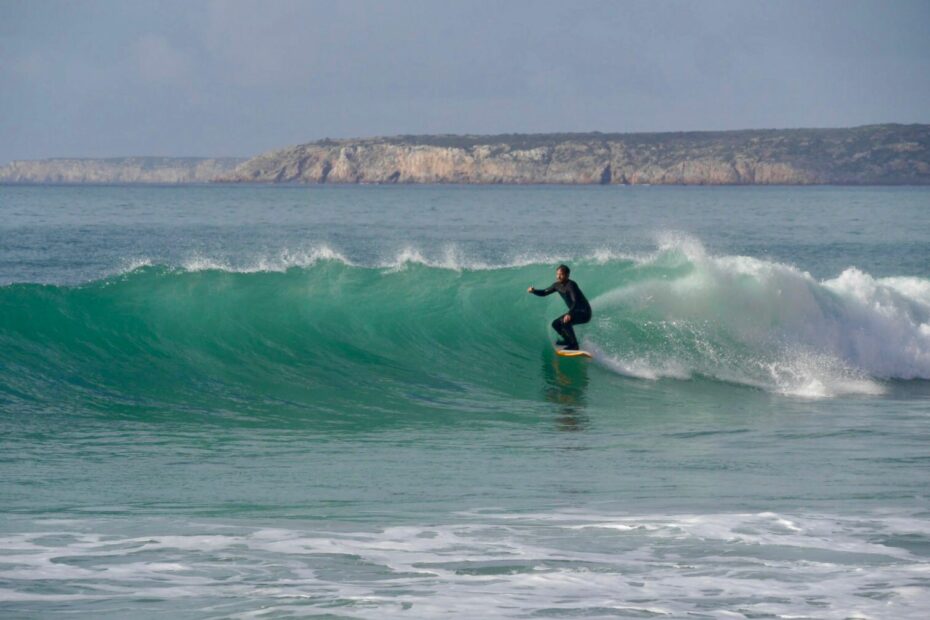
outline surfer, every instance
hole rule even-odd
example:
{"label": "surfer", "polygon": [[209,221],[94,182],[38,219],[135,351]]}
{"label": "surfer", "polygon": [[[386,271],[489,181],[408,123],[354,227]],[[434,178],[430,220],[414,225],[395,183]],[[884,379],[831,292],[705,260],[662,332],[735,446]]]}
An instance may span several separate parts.
{"label": "surfer", "polygon": [[565,345],[565,350],[578,350],[579,346],[572,326],[590,322],[592,315],[592,310],[587,300],[576,283],[569,279],[570,271],[569,267],[563,264],[556,269],[556,282],[544,290],[538,290],[533,287],[528,287],[528,292],[542,297],[558,292],[568,307],[568,312],[554,320],[551,325],[561,338],[555,343],[559,345]]}

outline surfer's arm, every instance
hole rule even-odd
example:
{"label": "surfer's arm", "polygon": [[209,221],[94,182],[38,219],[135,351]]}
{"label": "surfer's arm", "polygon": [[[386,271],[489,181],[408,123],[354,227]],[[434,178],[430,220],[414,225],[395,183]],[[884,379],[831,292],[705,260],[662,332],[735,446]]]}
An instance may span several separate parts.
{"label": "surfer's arm", "polygon": [[527,291],[537,296],[544,297],[556,292],[555,284],[543,290],[536,289],[532,287]]}

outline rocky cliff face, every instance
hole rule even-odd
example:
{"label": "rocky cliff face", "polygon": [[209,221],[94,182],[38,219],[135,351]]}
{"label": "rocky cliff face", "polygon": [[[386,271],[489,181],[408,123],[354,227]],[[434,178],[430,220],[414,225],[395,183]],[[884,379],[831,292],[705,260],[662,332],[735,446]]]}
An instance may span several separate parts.
{"label": "rocky cliff face", "polygon": [[183,183],[207,183],[222,175],[227,174],[244,161],[240,158],[182,158],[131,157],[125,158],[91,159],[54,159],[27,161],[15,161],[0,169],[0,182],[49,184],[60,183],[97,183],[101,184],[130,183],[172,184]]}
{"label": "rocky cliff face", "polygon": [[930,184],[930,125],[878,125],[846,129],[774,130],[644,134],[561,134],[482,136],[409,136],[352,140],[329,140],[272,151],[249,160],[216,180],[228,182],[295,183],[440,183],[493,184],[497,183],[638,184]]}

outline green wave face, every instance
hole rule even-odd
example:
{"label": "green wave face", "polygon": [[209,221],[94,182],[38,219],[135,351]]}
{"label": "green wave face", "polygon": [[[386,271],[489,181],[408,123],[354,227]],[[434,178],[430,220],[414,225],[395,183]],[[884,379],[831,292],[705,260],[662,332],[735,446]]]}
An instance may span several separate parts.
{"label": "green wave face", "polygon": [[193,272],[148,266],[114,278],[77,287],[16,285],[0,288],[0,336],[3,370],[0,395],[19,401],[73,403],[92,408],[169,408],[180,404],[187,410],[229,411],[248,415],[252,409],[292,408],[344,415],[446,405],[462,399],[487,399],[496,392],[520,393],[520,382],[538,370],[538,352],[546,337],[547,304],[525,293],[526,287],[549,275],[549,268],[529,267],[484,271],[457,271],[414,264],[395,270],[355,267],[334,260],[280,273],[237,273],[215,270]]}
{"label": "green wave face", "polygon": [[[374,417],[428,414],[437,410],[496,412],[505,401],[512,412],[539,400],[541,375],[553,360],[548,323],[564,309],[557,295],[541,300],[525,293],[527,286],[546,286],[553,277],[551,264],[460,271],[410,262],[393,268],[359,267],[337,260],[322,261],[281,272],[184,271],[155,265],[77,287],[18,284],[0,288],[0,399],[34,407],[125,415],[215,415],[264,421],[271,416],[323,416],[331,423],[351,424]],[[930,282],[913,279],[876,279],[851,269],[834,280],[820,282],[789,266],[743,257],[714,258],[672,247],[640,260],[575,261],[574,272],[594,307],[595,320],[579,329],[584,346],[594,351],[599,382],[616,382],[616,373],[643,379],[704,377],[776,391],[809,396],[881,391],[880,378],[930,378]]]}

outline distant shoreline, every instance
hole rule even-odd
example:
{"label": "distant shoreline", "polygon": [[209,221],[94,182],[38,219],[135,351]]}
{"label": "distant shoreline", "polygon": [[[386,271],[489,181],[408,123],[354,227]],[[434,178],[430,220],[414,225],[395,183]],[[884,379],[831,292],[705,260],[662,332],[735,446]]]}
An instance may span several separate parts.
{"label": "distant shoreline", "polygon": [[804,129],[612,134],[602,133],[404,136],[320,141],[270,151],[252,158],[197,158],[137,157],[96,159],[68,158],[12,162],[0,169],[0,184],[35,185],[199,185],[222,184],[307,185],[415,184],[420,185],[671,185],[703,186],[760,185],[789,186],[930,186],[930,124],[885,124],[841,129]]}
{"label": "distant shoreline", "polygon": [[14,161],[0,168],[0,184],[60,185],[104,185],[127,184],[154,185],[209,184],[220,175],[228,173],[246,160],[242,158],[170,157],[124,157],[120,158],[58,158],[39,160]]}
{"label": "distant shoreline", "polygon": [[910,188],[921,189],[930,187],[930,183],[814,183],[796,184],[788,183],[746,184],[638,184],[614,185],[563,183],[359,183],[337,183],[315,184],[294,182],[284,183],[240,182],[233,183],[216,181],[189,183],[167,183],[125,182],[117,183],[85,182],[49,183],[0,181],[0,188],[125,188],[180,189],[186,188],[265,189],[272,191],[279,189],[323,190],[328,189],[384,189],[442,188],[446,189],[503,188],[515,189],[528,188],[602,189],[606,191],[611,187],[617,191],[654,188],[673,189],[726,189],[743,188],[747,190],[771,188],[850,188]]}

